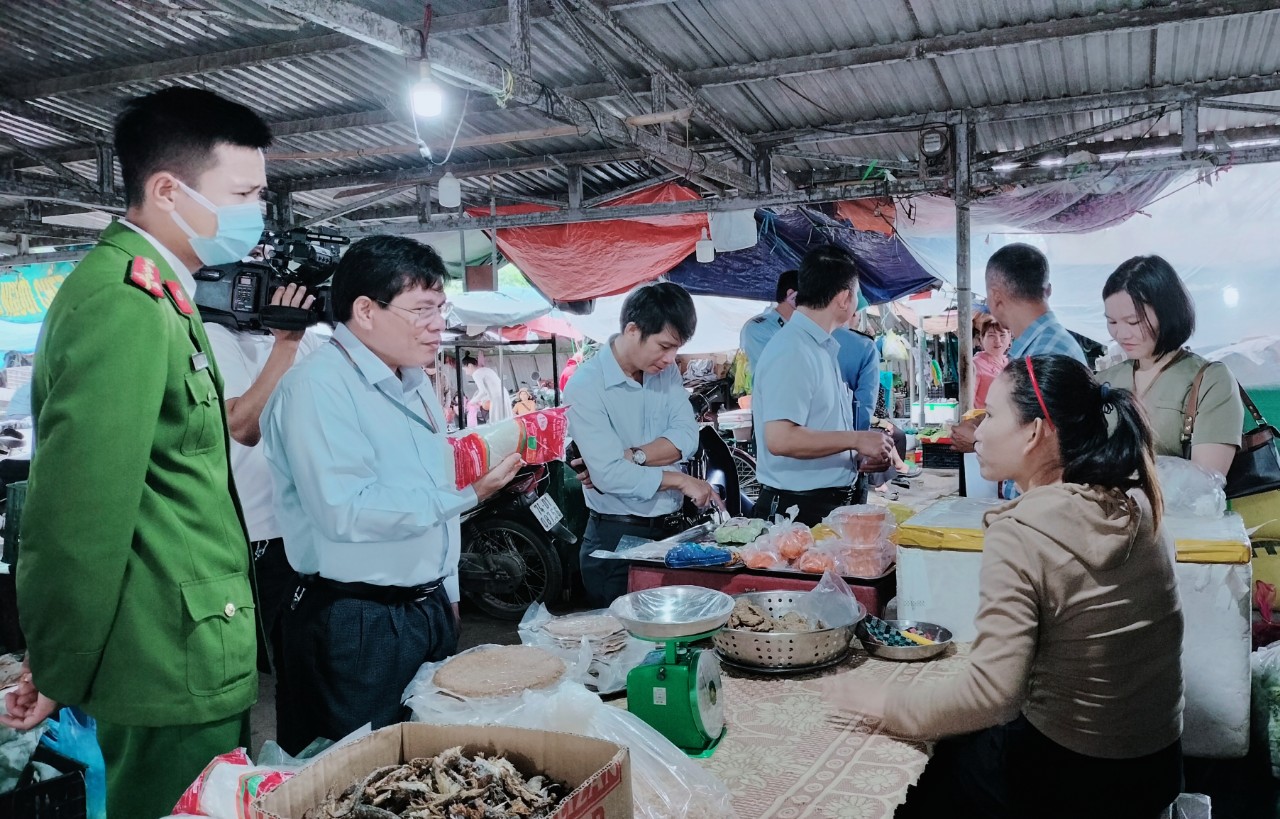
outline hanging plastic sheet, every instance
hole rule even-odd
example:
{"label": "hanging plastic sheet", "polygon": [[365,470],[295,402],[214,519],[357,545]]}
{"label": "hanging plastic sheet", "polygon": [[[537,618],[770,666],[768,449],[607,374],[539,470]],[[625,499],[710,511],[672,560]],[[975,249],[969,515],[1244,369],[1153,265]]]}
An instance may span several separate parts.
{"label": "hanging plastic sheet", "polygon": [[[627,292],[638,284],[658,278],[692,253],[708,224],[706,213],[622,219],[583,223],[497,229],[497,246],[549,299],[574,301]],[[697,192],[675,183],[665,183],[619,198],[602,207],[686,201],[699,199]],[[537,213],[552,209],[536,205],[498,206],[498,215]],[[475,216],[488,215],[488,208],[472,208],[467,211]]]}

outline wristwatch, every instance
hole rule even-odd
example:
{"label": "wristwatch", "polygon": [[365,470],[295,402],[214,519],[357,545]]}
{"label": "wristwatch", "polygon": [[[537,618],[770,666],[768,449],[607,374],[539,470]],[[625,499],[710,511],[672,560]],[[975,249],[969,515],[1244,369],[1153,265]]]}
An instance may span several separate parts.
{"label": "wristwatch", "polygon": [[640,448],[632,448],[631,450],[633,463],[641,466],[645,465],[647,459],[644,450]]}

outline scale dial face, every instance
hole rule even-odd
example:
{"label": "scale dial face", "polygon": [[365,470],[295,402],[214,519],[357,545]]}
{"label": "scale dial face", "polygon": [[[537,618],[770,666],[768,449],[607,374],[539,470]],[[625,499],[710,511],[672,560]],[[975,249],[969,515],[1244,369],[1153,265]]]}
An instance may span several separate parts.
{"label": "scale dial face", "polygon": [[697,656],[695,675],[695,699],[696,717],[708,738],[713,739],[720,736],[725,726],[721,670],[720,661],[713,651],[700,651]]}

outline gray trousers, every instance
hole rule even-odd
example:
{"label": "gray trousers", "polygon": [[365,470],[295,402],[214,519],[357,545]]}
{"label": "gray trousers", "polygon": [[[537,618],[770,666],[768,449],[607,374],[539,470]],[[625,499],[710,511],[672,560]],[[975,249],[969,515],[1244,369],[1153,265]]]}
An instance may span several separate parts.
{"label": "gray trousers", "polygon": [[661,539],[675,533],[657,518],[649,525],[603,519],[591,514],[579,550],[580,568],[588,602],[593,606],[601,608],[609,606],[616,598],[627,593],[629,562],[622,560],[594,558],[589,556],[595,550],[615,551],[621,538],[629,535],[651,540]]}

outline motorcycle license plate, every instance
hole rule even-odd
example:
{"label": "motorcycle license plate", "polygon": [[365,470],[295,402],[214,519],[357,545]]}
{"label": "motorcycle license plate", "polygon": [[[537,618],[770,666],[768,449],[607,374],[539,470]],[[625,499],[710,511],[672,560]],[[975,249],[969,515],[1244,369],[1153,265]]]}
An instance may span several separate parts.
{"label": "motorcycle license plate", "polygon": [[545,531],[549,531],[564,518],[563,513],[550,495],[541,495],[529,508]]}

